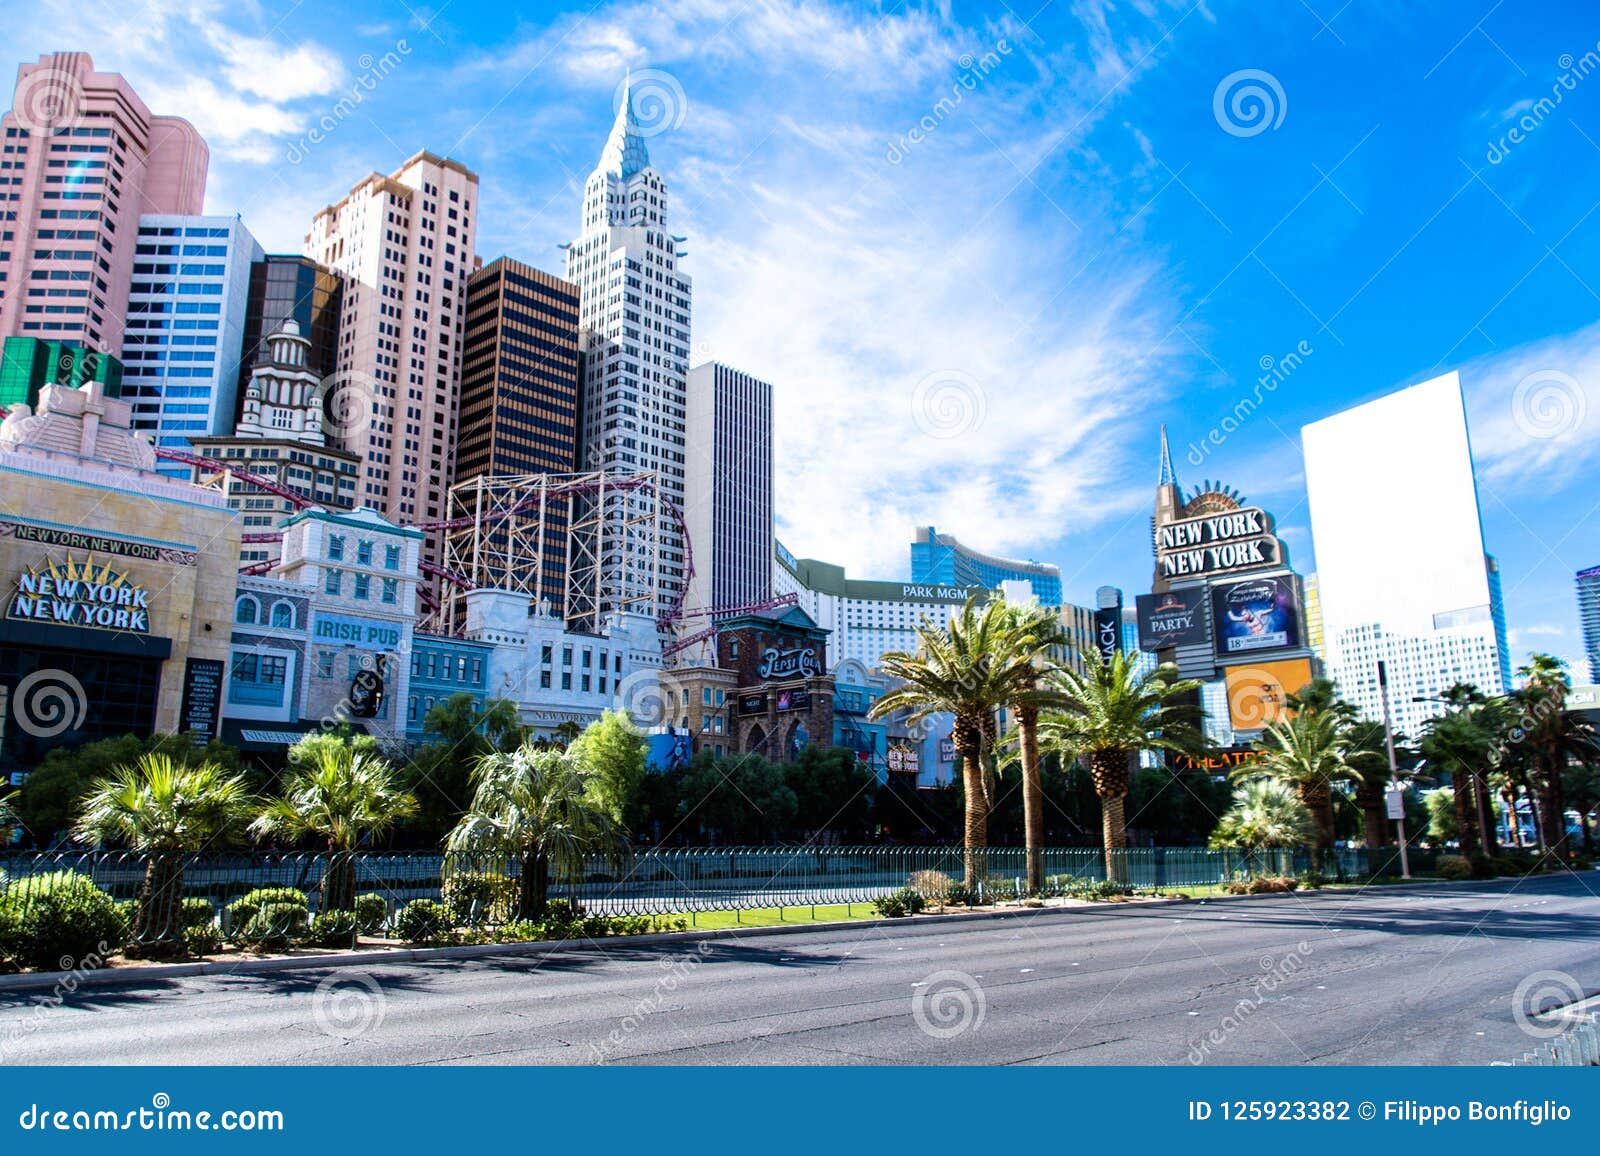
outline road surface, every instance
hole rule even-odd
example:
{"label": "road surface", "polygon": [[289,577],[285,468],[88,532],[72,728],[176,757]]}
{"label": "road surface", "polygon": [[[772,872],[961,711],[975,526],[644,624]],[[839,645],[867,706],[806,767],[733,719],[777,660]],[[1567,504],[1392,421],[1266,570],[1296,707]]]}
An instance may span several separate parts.
{"label": "road surface", "polygon": [[45,1007],[38,993],[0,993],[0,1063],[246,1064],[633,1063],[666,1064],[1363,1064],[1481,1064],[1518,1055],[1540,1042],[1519,1025],[1513,998],[1541,1000],[1568,987],[1574,999],[1600,990],[1600,873],[1519,881],[1337,891],[1184,904],[1112,905],[1030,911],[958,923],[929,918],[897,926],[860,925],[650,946],[607,940],[600,949],[250,976],[211,976],[80,991]]}

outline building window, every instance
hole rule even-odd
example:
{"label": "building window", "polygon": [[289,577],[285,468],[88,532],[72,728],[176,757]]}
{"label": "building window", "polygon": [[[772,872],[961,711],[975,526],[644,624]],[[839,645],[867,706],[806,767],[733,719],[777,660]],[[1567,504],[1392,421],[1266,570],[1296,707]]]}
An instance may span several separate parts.
{"label": "building window", "polygon": [[317,652],[318,676],[323,677],[332,677],[334,672],[334,652],[325,650]]}
{"label": "building window", "polygon": [[570,672],[563,672],[561,689],[568,691],[572,690],[572,676]]}
{"label": "building window", "polygon": [[471,680],[475,685],[481,682],[482,678],[482,659],[475,657],[471,660]]}
{"label": "building window", "polygon": [[276,628],[293,629],[295,625],[295,615],[293,606],[285,601],[279,601],[272,606],[271,617],[271,625]]}
{"label": "building window", "polygon": [[361,671],[362,659],[360,655],[355,653],[348,654],[347,668],[349,677],[353,678]]}
{"label": "building window", "polygon": [[343,560],[345,549],[345,536],[336,534],[329,536],[328,545],[328,559],[338,561]]}
{"label": "building window", "polygon": [[563,648],[563,657],[562,661],[564,666],[568,667],[572,666],[573,658],[573,648],[569,646]]}
{"label": "building window", "polygon": [[386,569],[393,570],[399,570],[401,551],[399,546],[390,544],[385,546],[385,560],[384,565]]}
{"label": "building window", "polygon": [[540,683],[541,689],[550,689],[552,680],[550,670],[543,670],[540,675]]}
{"label": "building window", "polygon": [[326,594],[336,596],[341,595],[342,585],[342,571],[330,568],[325,571],[325,582],[324,589]]}
{"label": "building window", "polygon": [[239,624],[252,625],[258,623],[259,613],[259,602],[253,597],[247,595],[241,597],[236,601],[235,622]]}
{"label": "building window", "polygon": [[710,706],[712,703],[712,689],[708,686],[702,688],[702,706]]}
{"label": "building window", "polygon": [[382,579],[382,590],[381,599],[384,604],[397,604],[398,592],[397,579],[386,577]]}
{"label": "building window", "polygon": [[373,543],[368,540],[358,540],[357,559],[358,564],[368,566],[372,565],[373,559]]}
{"label": "building window", "polygon": [[354,597],[361,600],[367,600],[370,595],[370,576],[364,573],[359,573],[354,576]]}

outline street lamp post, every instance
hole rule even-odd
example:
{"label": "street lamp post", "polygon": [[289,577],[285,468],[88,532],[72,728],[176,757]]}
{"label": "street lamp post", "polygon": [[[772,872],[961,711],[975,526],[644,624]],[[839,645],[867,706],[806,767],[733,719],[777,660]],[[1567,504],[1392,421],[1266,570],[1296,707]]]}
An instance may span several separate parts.
{"label": "street lamp post", "polygon": [[1387,757],[1392,780],[1394,784],[1393,795],[1398,797],[1398,807],[1391,797],[1390,812],[1397,825],[1397,836],[1399,844],[1403,879],[1410,880],[1408,851],[1404,817],[1404,798],[1403,787],[1399,784],[1390,711],[1386,664],[1381,659],[1377,664],[1377,671],[1382,707]]}

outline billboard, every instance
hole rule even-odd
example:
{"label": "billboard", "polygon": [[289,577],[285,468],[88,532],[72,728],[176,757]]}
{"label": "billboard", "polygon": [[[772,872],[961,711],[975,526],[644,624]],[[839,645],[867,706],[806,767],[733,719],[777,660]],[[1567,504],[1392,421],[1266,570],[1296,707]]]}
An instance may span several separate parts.
{"label": "billboard", "polygon": [[1241,507],[1179,520],[1157,527],[1155,544],[1161,576],[1166,579],[1213,574],[1232,570],[1265,568],[1285,564],[1281,544],[1275,535],[1272,518],[1258,507]]}
{"label": "billboard", "polygon": [[1285,714],[1287,695],[1297,692],[1313,680],[1310,659],[1290,659],[1244,666],[1230,666],[1225,670],[1226,686],[1231,726],[1236,731],[1260,731]]}
{"label": "billboard", "polygon": [[1299,600],[1294,575],[1280,575],[1214,584],[1211,588],[1216,654],[1223,658],[1298,647],[1301,643]]}
{"label": "billboard", "polygon": [[1202,586],[1175,590],[1162,594],[1137,595],[1136,607],[1140,650],[1154,652],[1172,647],[1202,644],[1208,640],[1208,624],[1206,618],[1206,588]]}

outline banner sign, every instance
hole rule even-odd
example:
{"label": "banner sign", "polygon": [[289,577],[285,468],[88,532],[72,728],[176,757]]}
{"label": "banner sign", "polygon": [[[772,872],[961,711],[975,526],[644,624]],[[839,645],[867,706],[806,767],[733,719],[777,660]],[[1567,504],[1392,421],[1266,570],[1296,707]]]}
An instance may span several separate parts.
{"label": "banner sign", "polygon": [[196,733],[201,745],[216,737],[220,716],[221,697],[226,665],[222,661],[190,657],[186,659],[178,729],[179,733]]}
{"label": "banner sign", "polygon": [[779,690],[776,695],[776,709],[780,711],[808,709],[810,703],[810,692],[804,688]]}
{"label": "banner sign", "polygon": [[1121,605],[1097,608],[1094,612],[1094,648],[1100,655],[1103,664],[1109,665],[1114,654],[1121,649],[1121,622],[1122,616]]}
{"label": "banner sign", "polygon": [[1236,731],[1260,731],[1286,715],[1288,696],[1306,686],[1313,678],[1309,659],[1290,659],[1225,667],[1225,681],[1231,727]]}
{"label": "banner sign", "polygon": [[316,641],[354,645],[374,649],[397,649],[401,641],[401,628],[397,623],[336,614],[318,613],[314,620],[313,636]]}
{"label": "banner sign", "polygon": [[1136,602],[1140,650],[1155,652],[1173,647],[1203,644],[1209,640],[1209,625],[1206,617],[1207,591],[1203,585],[1175,590],[1162,594],[1137,595]]}
{"label": "banner sign", "polygon": [[777,679],[791,677],[820,677],[822,669],[815,650],[809,647],[784,650],[774,647],[764,649],[757,671],[758,676],[764,679]]}
{"label": "banner sign", "polygon": [[147,561],[186,566],[196,565],[198,556],[197,551],[179,546],[165,546],[102,534],[34,524],[19,520],[0,518],[0,538],[107,554]]}
{"label": "banner sign", "polygon": [[1282,575],[1214,585],[1212,589],[1213,613],[1217,654],[1222,657],[1301,646],[1297,589],[1293,576]]}
{"label": "banner sign", "polygon": [[753,693],[740,696],[738,702],[738,706],[740,714],[756,714],[765,713],[768,708],[768,695],[764,693]]}

